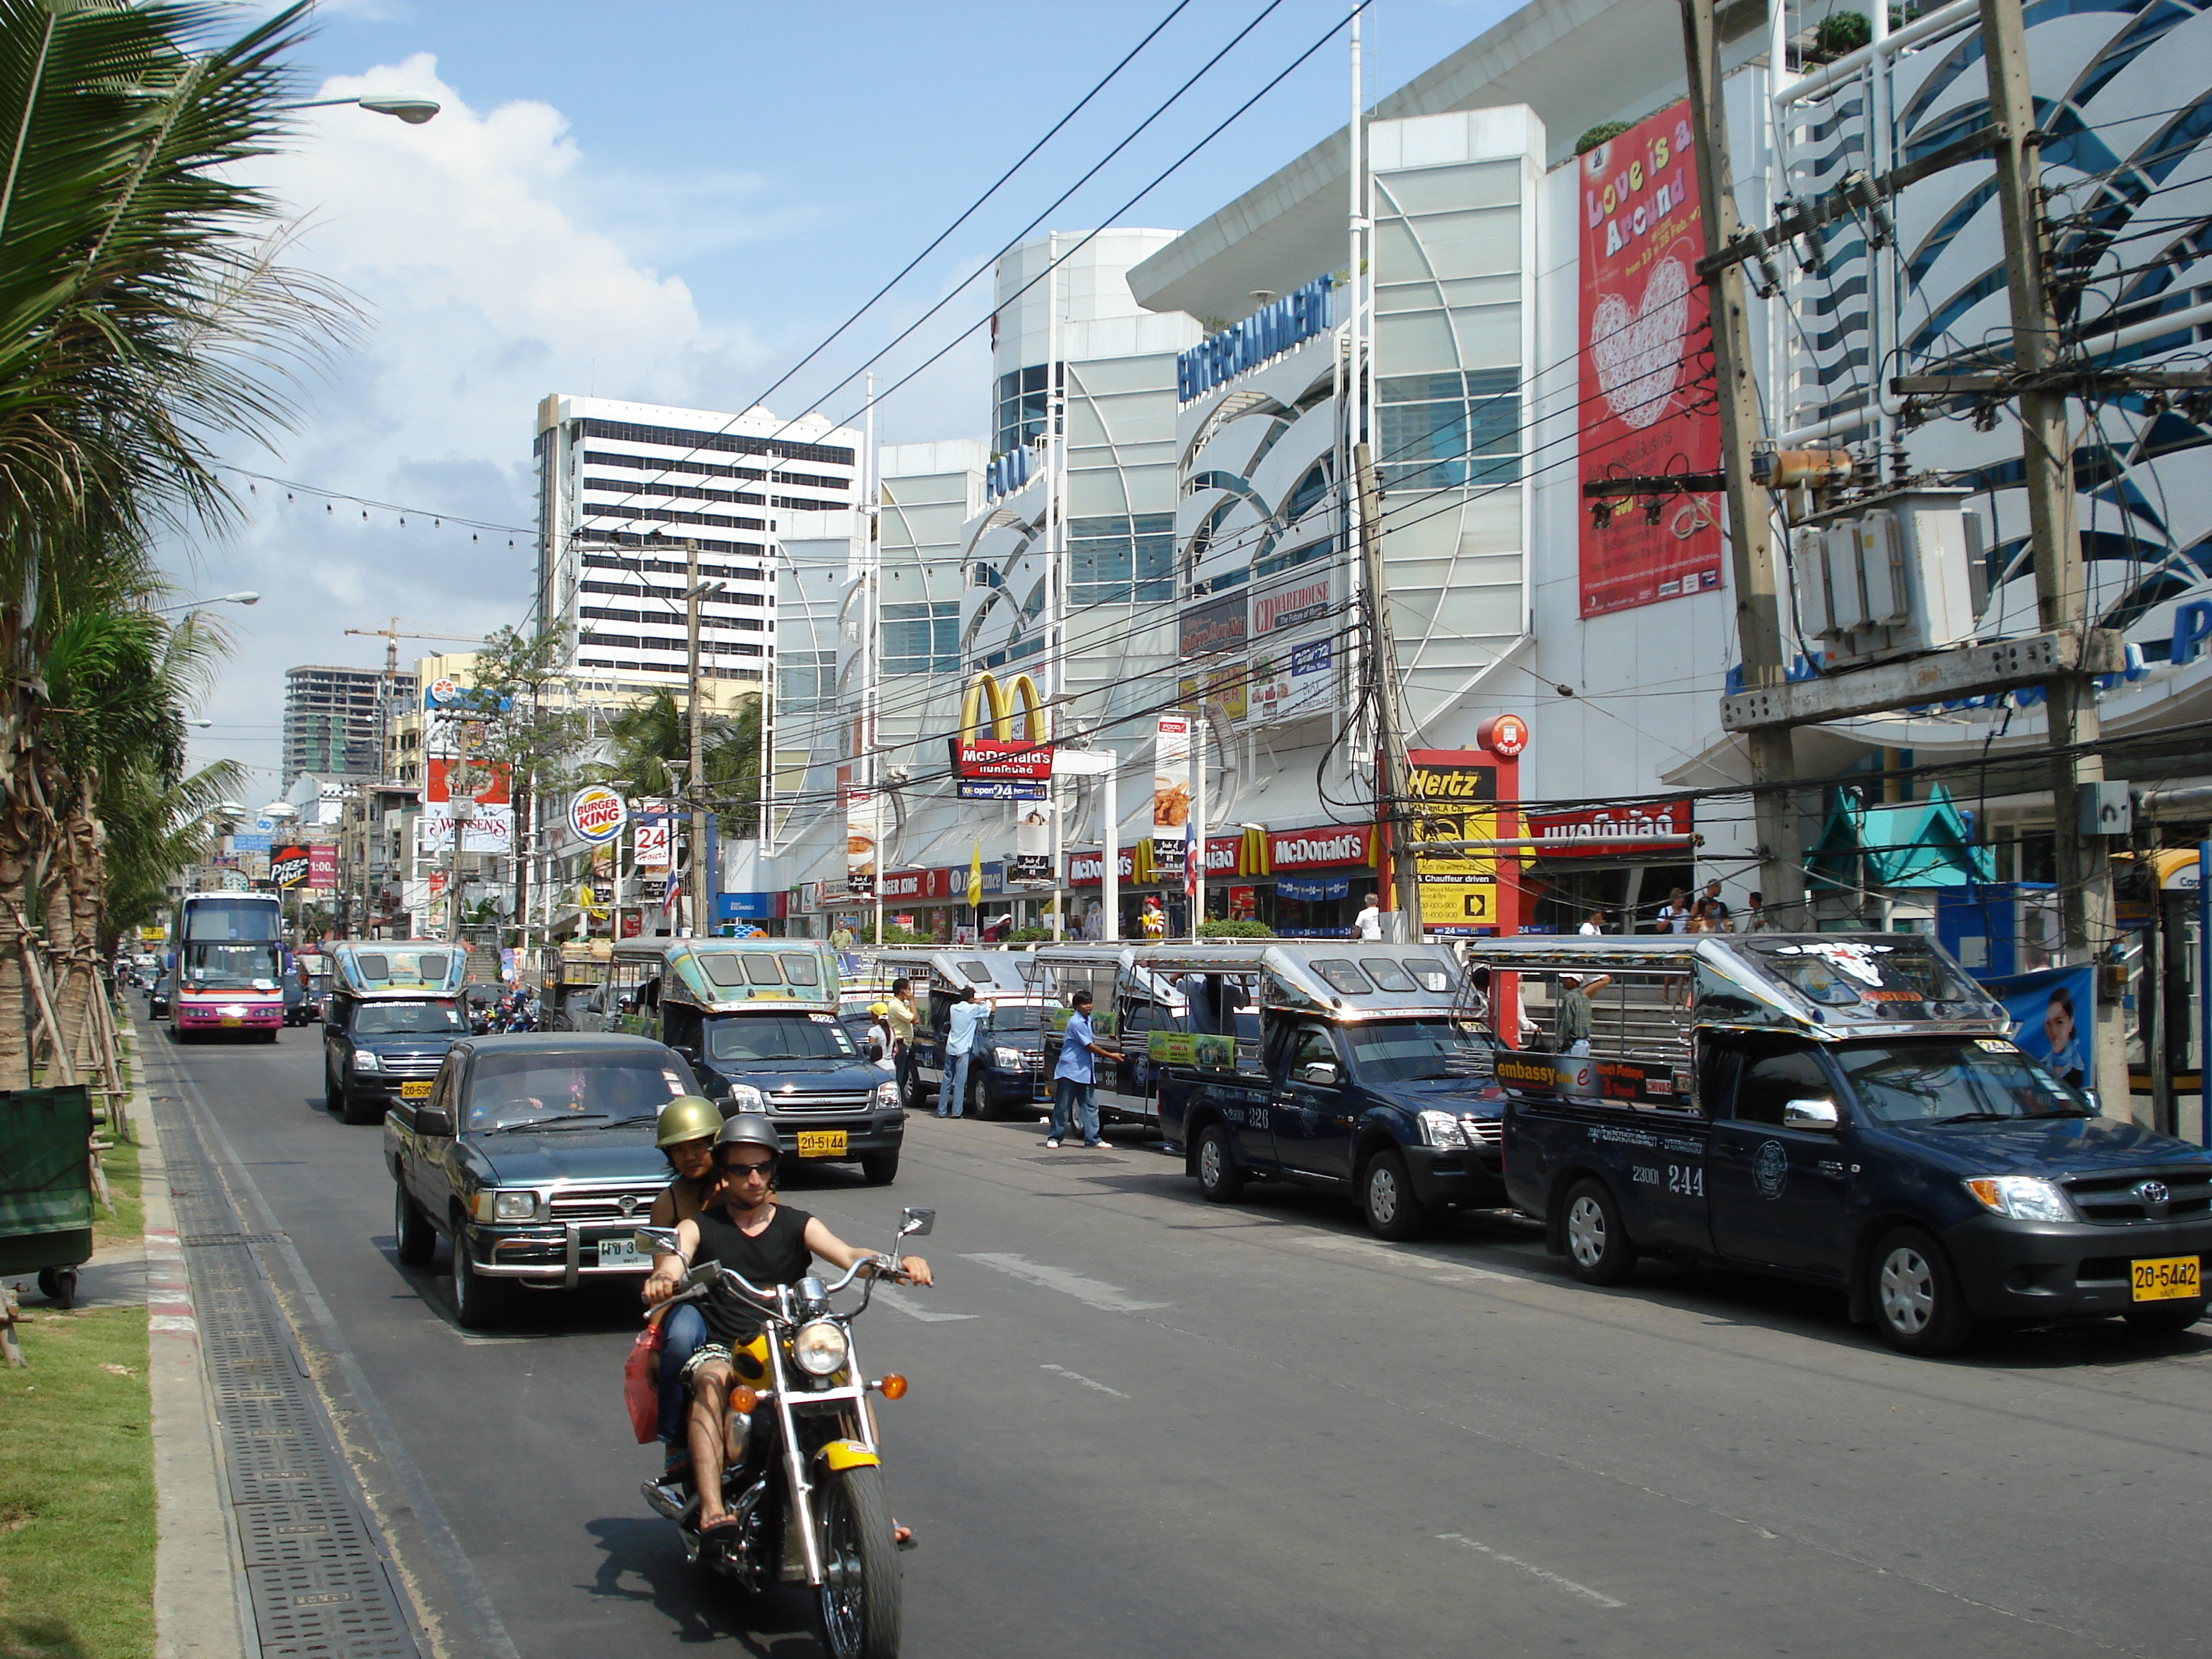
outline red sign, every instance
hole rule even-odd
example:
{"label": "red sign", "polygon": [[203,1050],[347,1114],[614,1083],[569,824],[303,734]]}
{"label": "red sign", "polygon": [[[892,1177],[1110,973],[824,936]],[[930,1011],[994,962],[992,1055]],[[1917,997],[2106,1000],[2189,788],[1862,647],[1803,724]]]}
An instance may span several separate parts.
{"label": "red sign", "polygon": [[[503,763],[471,763],[470,773],[472,799],[483,805],[511,805],[507,765]],[[459,763],[449,760],[433,758],[427,761],[422,799],[427,804],[446,803],[451,800],[450,770]]]}
{"label": "red sign", "polygon": [[1269,833],[1268,842],[1270,870],[1276,871],[1368,866],[1373,863],[1373,825],[1333,825],[1305,830]]}
{"label": "red sign", "polygon": [[313,890],[334,890],[337,885],[337,848],[331,843],[316,843],[308,848],[309,870],[307,884]]}
{"label": "red sign", "polygon": [[883,878],[881,896],[888,901],[900,899],[911,900],[923,896],[925,878],[932,872],[919,869],[888,872]]}
{"label": "red sign", "polygon": [[951,739],[952,764],[957,775],[963,778],[1028,781],[1048,780],[1053,775],[1053,750],[1028,743],[990,740],[964,741]]}
{"label": "red sign", "polygon": [[1529,738],[1528,728],[1519,716],[1502,714],[1485,722],[1478,731],[1478,743],[1480,747],[1507,759],[1517,758],[1527,748]]}
{"label": "red sign", "polygon": [[1530,813],[1526,817],[1526,836],[1546,843],[1535,851],[1541,857],[1612,856],[1633,852],[1639,842],[1662,846],[1686,842],[1692,833],[1693,804],[1686,799],[1596,808],[1561,813]]}
{"label": "red sign", "polygon": [[[1085,853],[1072,853],[1067,855],[1068,879],[1071,886],[1103,886],[1103,850],[1095,850]],[[1133,874],[1133,854],[1128,848],[1117,849],[1117,881],[1124,884],[1130,883]]]}
{"label": "red sign", "polygon": [[1209,878],[1218,875],[1237,875],[1242,836],[1210,837],[1206,842],[1205,869]]}
{"label": "red sign", "polygon": [[[1707,301],[1695,267],[1705,252],[1705,234],[1686,100],[1578,158],[1581,295],[1580,477],[1584,483],[1611,477],[1717,471],[1721,438],[1706,336]],[[1640,500],[1620,499],[1605,526],[1586,512],[1580,526],[1580,615],[1587,617],[1720,587],[1721,516],[1717,493],[1656,496],[1659,522],[1649,524]]]}

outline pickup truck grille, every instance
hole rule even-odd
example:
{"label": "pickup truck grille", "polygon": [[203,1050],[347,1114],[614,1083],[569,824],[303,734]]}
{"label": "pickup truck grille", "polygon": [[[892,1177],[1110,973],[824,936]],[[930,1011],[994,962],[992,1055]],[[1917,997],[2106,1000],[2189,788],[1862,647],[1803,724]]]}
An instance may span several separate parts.
{"label": "pickup truck grille", "polygon": [[767,1097],[771,1114],[830,1112],[848,1114],[869,1112],[872,1103],[872,1091],[854,1091],[771,1092]]}
{"label": "pickup truck grille", "polygon": [[1504,1136],[1503,1119],[1463,1116],[1461,1121],[1464,1131],[1474,1144],[1487,1147],[1502,1147]]}
{"label": "pickup truck grille", "polygon": [[[2169,1167],[2077,1177],[2063,1183],[2083,1219],[2096,1224],[2119,1225],[2153,1224],[2203,1217],[2212,1212],[2212,1166]],[[2161,1187],[2166,1200],[2162,1206],[2154,1201]]]}
{"label": "pickup truck grille", "polygon": [[434,1076],[443,1063],[444,1054],[412,1055],[405,1054],[388,1054],[380,1056],[380,1070],[386,1074],[404,1079],[419,1079]]}
{"label": "pickup truck grille", "polygon": [[[617,1223],[631,1220],[642,1225],[647,1221],[652,1206],[665,1183],[649,1185],[628,1183],[602,1188],[556,1188],[549,1197],[550,1218],[557,1223]],[[633,1200],[631,1214],[624,1216],[620,1201],[626,1196]]]}

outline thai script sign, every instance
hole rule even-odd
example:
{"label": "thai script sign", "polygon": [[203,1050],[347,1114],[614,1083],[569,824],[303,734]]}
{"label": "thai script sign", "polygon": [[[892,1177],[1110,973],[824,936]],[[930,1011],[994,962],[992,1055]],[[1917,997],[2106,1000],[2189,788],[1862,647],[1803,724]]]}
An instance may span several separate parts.
{"label": "thai script sign", "polygon": [[1543,844],[1538,851],[1542,857],[1615,856],[1638,842],[1664,845],[1686,841],[1692,832],[1692,803],[1687,799],[1594,808],[1559,813],[1529,814],[1525,834]]}

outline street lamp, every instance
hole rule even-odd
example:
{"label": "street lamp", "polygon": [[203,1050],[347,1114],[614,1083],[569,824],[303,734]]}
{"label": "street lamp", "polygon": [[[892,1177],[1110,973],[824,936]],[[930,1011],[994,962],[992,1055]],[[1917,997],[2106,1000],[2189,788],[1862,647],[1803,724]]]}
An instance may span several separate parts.
{"label": "street lamp", "polygon": [[374,112],[392,117],[410,125],[419,125],[428,122],[440,112],[442,106],[432,100],[402,95],[389,97],[345,97],[313,100],[283,106],[289,110],[353,106]]}
{"label": "street lamp", "polygon": [[148,613],[155,615],[226,603],[234,603],[245,607],[258,604],[260,595],[255,591],[240,591],[203,599],[190,599],[168,605],[147,607]]}

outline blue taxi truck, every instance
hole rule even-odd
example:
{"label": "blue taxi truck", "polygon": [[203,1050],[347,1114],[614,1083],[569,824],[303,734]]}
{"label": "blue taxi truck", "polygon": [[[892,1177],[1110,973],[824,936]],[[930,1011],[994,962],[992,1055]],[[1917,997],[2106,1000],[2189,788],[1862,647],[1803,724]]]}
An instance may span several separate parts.
{"label": "blue taxi truck", "polygon": [[468,1030],[459,1000],[467,965],[466,946],[439,940],[345,940],[325,947],[331,974],[330,1000],[324,1024],[325,1106],[349,1124],[380,1123],[392,1105],[426,1098],[448,1049]]}
{"label": "blue taxi truck", "polygon": [[1978,1322],[2028,1324],[2118,1316],[2151,1333],[2179,1333],[2204,1313],[2204,1255],[2212,1249],[2212,1153],[2101,1112],[2015,1043],[2008,1014],[1931,941],[1906,934],[1760,934],[1477,940],[1468,962],[1488,971],[1492,1032],[1535,1031],[1517,1050],[1499,1049],[1495,1073],[1504,1092],[1506,1186],[1514,1203],[1545,1224],[1548,1245],[1586,1283],[1620,1284],[1641,1255],[1747,1268],[1844,1291],[1850,1313],[1903,1352],[1929,1356],[1958,1349]]}
{"label": "blue taxi truck", "polygon": [[596,1014],[580,1007],[573,1017],[578,1027],[653,1038],[678,1052],[725,1112],[760,1112],[775,1127],[783,1150],[801,1160],[858,1164],[871,1185],[895,1180],[903,1143],[904,1113],[888,1072],[865,1056],[839,1017],[840,981],[837,955],[827,944],[803,939],[702,938],[624,941],[614,950]]}
{"label": "blue taxi truck", "polygon": [[1416,1237],[1440,1211],[1503,1206],[1506,1200],[1499,1159],[1503,1099],[1495,1079],[1495,1046],[1466,1001],[1462,975],[1446,946],[1326,940],[1249,939],[1140,948],[1135,963],[1152,981],[1175,987],[1177,1002],[1143,1036],[1145,1064],[1163,1133],[1209,1200],[1231,1201],[1251,1179],[1279,1180],[1339,1193],[1358,1203],[1371,1231],[1391,1240]]}
{"label": "blue taxi truck", "polygon": [[984,1012],[970,1060],[966,1111],[987,1118],[1035,1117],[1049,1108],[1050,1089],[1044,1066],[1045,1005],[1037,960],[1028,947],[973,945],[956,948],[898,948],[866,951],[862,957],[885,989],[896,978],[908,978],[917,1012],[909,1108],[919,1109],[928,1097],[941,1093],[947,1068],[944,1050],[952,1007],[962,988],[969,989]]}

